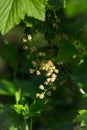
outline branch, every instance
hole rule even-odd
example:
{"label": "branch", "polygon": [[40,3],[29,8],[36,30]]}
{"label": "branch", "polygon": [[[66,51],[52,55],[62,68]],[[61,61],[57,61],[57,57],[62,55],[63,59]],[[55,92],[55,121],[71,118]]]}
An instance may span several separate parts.
{"label": "branch", "polygon": [[67,76],[68,80],[72,85],[75,89],[76,89],[82,94],[86,94],[86,92],[81,88],[77,85],[71,77],[64,64],[62,64],[63,69]]}

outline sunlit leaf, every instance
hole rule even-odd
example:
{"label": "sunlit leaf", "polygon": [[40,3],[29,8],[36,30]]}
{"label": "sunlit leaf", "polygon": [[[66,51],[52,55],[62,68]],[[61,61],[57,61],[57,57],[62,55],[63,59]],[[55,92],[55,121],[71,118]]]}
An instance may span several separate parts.
{"label": "sunlit leaf", "polygon": [[45,20],[45,11],[46,1],[48,0],[39,0],[41,1],[37,0],[0,0],[0,4],[1,2],[0,7],[0,31],[4,34],[6,33],[12,28],[16,25],[20,23],[22,19],[23,20],[25,16],[25,15],[33,17],[41,20]]}
{"label": "sunlit leaf", "polygon": [[84,122],[84,124],[87,123],[87,110],[79,110],[79,115],[77,115],[73,121],[74,122]]}

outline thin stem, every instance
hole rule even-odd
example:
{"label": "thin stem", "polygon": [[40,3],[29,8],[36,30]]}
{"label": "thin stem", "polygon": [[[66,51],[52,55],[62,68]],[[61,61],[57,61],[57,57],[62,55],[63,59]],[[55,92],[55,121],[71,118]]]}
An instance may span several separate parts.
{"label": "thin stem", "polygon": [[25,121],[25,130],[29,130],[29,128],[26,118]]}
{"label": "thin stem", "polygon": [[30,119],[30,130],[32,130],[32,116]]}

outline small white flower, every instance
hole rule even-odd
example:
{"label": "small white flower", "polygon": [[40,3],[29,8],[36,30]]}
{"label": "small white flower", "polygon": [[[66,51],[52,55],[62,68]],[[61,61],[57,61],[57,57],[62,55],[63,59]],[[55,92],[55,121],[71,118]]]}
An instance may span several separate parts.
{"label": "small white flower", "polygon": [[43,56],[47,55],[43,52],[42,56]]}
{"label": "small white flower", "polygon": [[32,40],[32,36],[30,35],[26,36],[28,37],[28,41],[31,41]]}
{"label": "small white flower", "polygon": [[36,64],[36,61],[32,61],[32,64],[35,68]]}
{"label": "small white flower", "polygon": [[34,73],[34,69],[30,68],[29,71],[32,75]]}
{"label": "small white flower", "polygon": [[27,42],[28,41],[24,38],[23,37],[23,42]]}
{"label": "small white flower", "polygon": [[58,76],[55,74],[56,73],[52,74],[52,78],[56,78]]}
{"label": "small white flower", "polygon": [[55,70],[57,68],[54,66],[52,66],[52,69]]}
{"label": "small white flower", "polygon": [[50,68],[49,64],[46,64],[45,67],[46,71]]}
{"label": "small white flower", "polygon": [[54,72],[57,73],[60,71],[57,69],[55,69]]}
{"label": "small white flower", "polygon": [[47,55],[43,52],[40,52],[39,51],[38,56],[44,56]]}
{"label": "small white flower", "polygon": [[53,69],[50,68],[49,72],[52,74],[53,73]]}
{"label": "small white flower", "polygon": [[50,82],[51,80],[51,78],[47,78],[47,82]]}
{"label": "small white flower", "polygon": [[42,63],[40,67],[41,70],[45,70],[45,68],[46,68],[44,63]]}
{"label": "small white flower", "polygon": [[48,82],[46,81],[43,83],[46,85],[48,85]]}
{"label": "small white flower", "polygon": [[36,93],[36,94],[37,99],[40,95],[39,93]]}
{"label": "small white flower", "polygon": [[41,73],[38,69],[36,72],[36,75],[40,75]]}
{"label": "small white flower", "polygon": [[40,52],[39,51],[38,56],[42,56],[43,54],[44,53]]}
{"label": "small white flower", "polygon": [[52,82],[53,82],[57,79],[54,77],[53,77],[49,80]]}
{"label": "small white flower", "polygon": [[56,90],[56,87],[54,86],[53,85],[52,90]]}
{"label": "small white flower", "polygon": [[39,97],[41,99],[45,98],[44,97],[44,93],[41,93]]}
{"label": "small white flower", "polygon": [[28,46],[24,45],[26,46],[23,46],[24,51],[25,50],[28,50]]}
{"label": "small white flower", "polygon": [[48,91],[47,94],[49,96],[51,96],[51,91]]}
{"label": "small white flower", "polygon": [[50,59],[47,64],[50,66],[53,66],[53,63]]}
{"label": "small white flower", "polygon": [[48,77],[52,74],[49,72],[47,73],[46,74],[47,78]]}
{"label": "small white flower", "polygon": [[37,93],[36,96],[38,98],[43,99],[44,97],[44,93],[39,94],[41,93]]}
{"label": "small white flower", "polygon": [[39,89],[44,90],[44,86],[42,84],[41,86],[40,84]]}

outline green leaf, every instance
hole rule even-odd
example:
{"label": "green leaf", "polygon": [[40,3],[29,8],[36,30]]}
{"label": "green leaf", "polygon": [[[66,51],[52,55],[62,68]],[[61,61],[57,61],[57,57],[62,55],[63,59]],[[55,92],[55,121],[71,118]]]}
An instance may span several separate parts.
{"label": "green leaf", "polygon": [[40,116],[41,114],[41,113],[43,106],[49,101],[46,99],[41,100],[35,99],[37,100],[33,100],[35,101],[31,104],[30,109],[31,114],[33,117],[36,116]]}
{"label": "green leaf", "polygon": [[12,126],[8,129],[11,130],[18,130],[18,128],[16,128],[13,126]]}
{"label": "green leaf", "polygon": [[30,115],[29,111],[29,107],[28,104],[25,104],[24,106],[21,104],[16,104],[12,106],[14,107],[13,108],[17,113],[18,114],[22,114],[24,116],[22,117],[28,118]]}
{"label": "green leaf", "polygon": [[77,130],[87,130],[87,128],[80,128]]}
{"label": "green leaf", "polygon": [[3,95],[14,95],[15,94],[15,90],[14,85],[10,82],[6,80],[2,79],[0,82],[0,94]]}
{"label": "green leaf", "polygon": [[24,108],[24,112],[26,113],[23,114],[29,114],[29,108],[28,104],[25,104]]}
{"label": "green leaf", "polygon": [[24,111],[24,108],[22,104],[15,104],[13,107],[13,108],[18,114],[22,114],[22,111]]}
{"label": "green leaf", "polygon": [[83,110],[85,109],[77,111],[79,112],[79,116],[78,114],[73,121],[74,122],[81,122],[83,124],[84,121],[84,124],[87,123],[87,110]]}
{"label": "green leaf", "polygon": [[[6,106],[3,111],[1,115],[0,113],[0,130],[10,130],[12,126],[15,128],[15,130],[19,130],[19,127],[22,126],[24,119],[22,115],[21,114],[17,114],[15,110],[14,110],[12,106]],[[18,129],[16,129],[16,128],[17,128]]]}
{"label": "green leaf", "polygon": [[61,40],[60,43],[59,52],[58,50],[57,60],[60,61],[67,61],[68,60],[74,55],[76,51],[73,45],[67,41],[63,40]]}
{"label": "green leaf", "polygon": [[3,44],[2,50],[1,48],[0,50],[0,54],[3,59],[5,59],[8,64],[12,69],[17,70],[18,66],[18,61],[19,63],[18,58],[18,49],[19,49],[17,45],[14,45],[14,46],[10,44]]}
{"label": "green leaf", "polygon": [[71,1],[67,2],[66,12],[67,16],[70,16],[71,17],[81,13],[83,13],[87,11],[87,0],[69,0]]}
{"label": "green leaf", "polygon": [[7,33],[8,31],[16,25],[20,23],[22,19],[23,20],[25,16],[25,15],[30,16],[36,18],[40,20],[45,20],[45,8],[47,0],[0,0],[0,30],[2,33],[3,34]]}
{"label": "green leaf", "polygon": [[16,101],[17,105],[19,101],[20,101],[21,97],[21,89],[17,90],[19,91],[16,91],[15,95]]}

